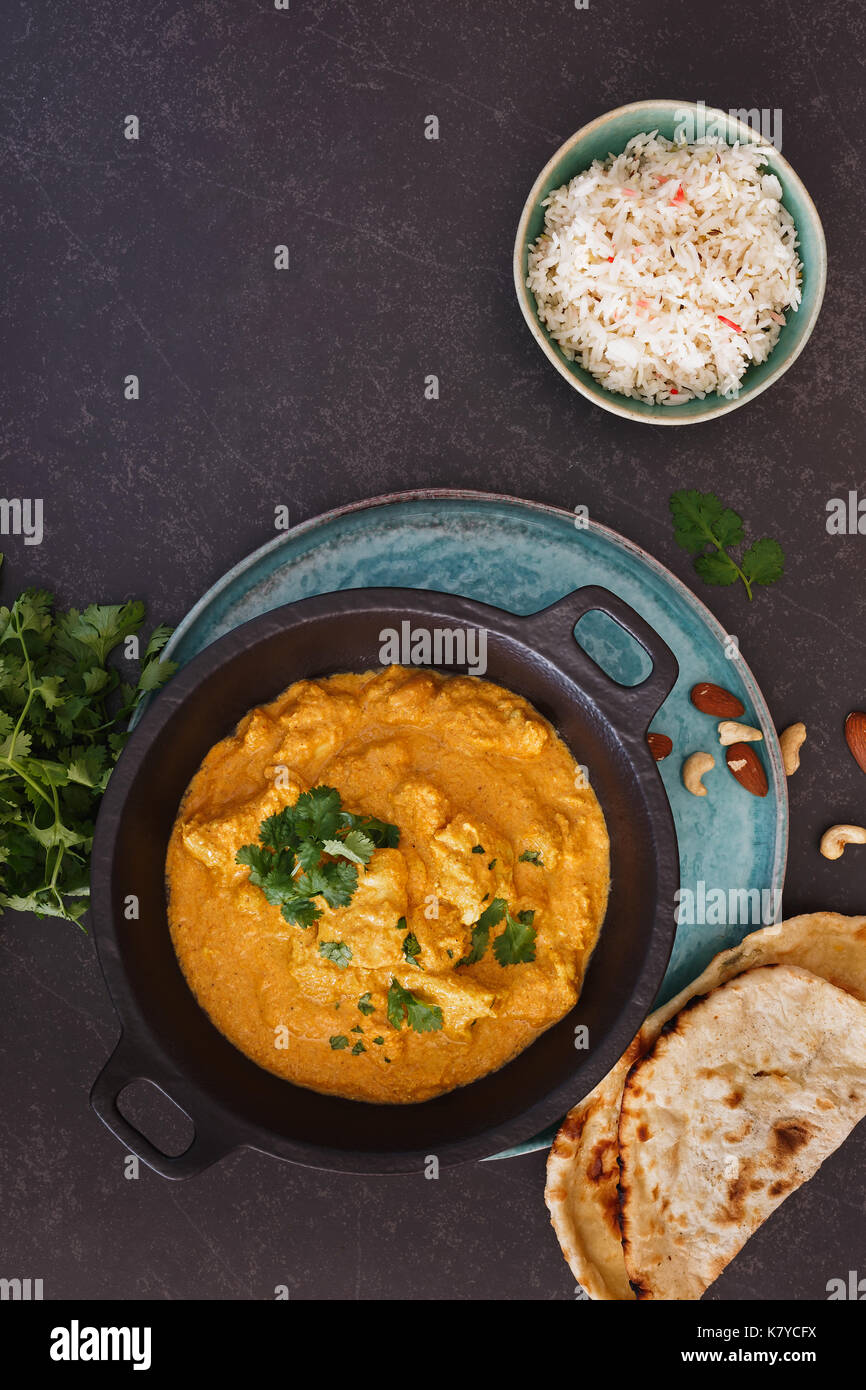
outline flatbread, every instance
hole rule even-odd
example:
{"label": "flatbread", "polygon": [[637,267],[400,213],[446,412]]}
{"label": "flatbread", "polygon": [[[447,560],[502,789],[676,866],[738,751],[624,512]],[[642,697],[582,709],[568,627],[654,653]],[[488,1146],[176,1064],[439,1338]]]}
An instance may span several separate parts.
{"label": "flatbread", "polygon": [[649,1016],[624,1056],[590,1094],[570,1111],[552,1146],[548,1162],[545,1197],[562,1251],[577,1281],[593,1300],[629,1300],[635,1297],[628,1281],[622,1250],[619,1211],[618,1128],[622,1093],[630,1067],[654,1045],[664,1025],[694,996],[704,994],[746,970],[770,964],[789,963],[807,970],[866,1002],[866,918],[824,912],[799,916],[749,934],[739,945],[717,955],[699,977],[665,1005]]}
{"label": "flatbread", "polygon": [[683,1008],[663,1031],[651,1051],[630,1069],[623,1095],[619,1128],[622,1241],[628,1277],[639,1299],[698,1300],[755,1231],[790,1194],[810,1178],[866,1114],[866,1004],[827,981],[793,965],[752,968]]}

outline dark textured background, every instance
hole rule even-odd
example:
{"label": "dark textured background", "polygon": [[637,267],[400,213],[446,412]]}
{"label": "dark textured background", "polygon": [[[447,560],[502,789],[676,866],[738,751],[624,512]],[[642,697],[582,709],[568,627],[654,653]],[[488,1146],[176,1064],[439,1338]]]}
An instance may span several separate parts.
{"label": "dark textured background", "polygon": [[[778,535],[789,556],[785,581],[748,604],[740,590],[701,591],[751,662],[779,724],[804,718],[810,737],[792,792],[792,846],[785,910],[866,910],[866,851],[828,865],[815,848],[826,823],[866,816],[866,783],[845,750],[840,727],[848,709],[866,704],[866,536],[827,536],[826,499],[866,485],[863,457],[863,11],[853,3],[761,0],[745,9],[655,0],[499,0],[446,3],[292,0],[284,14],[270,0],[3,2],[4,259],[2,488],[6,496],[44,496],[47,528],[41,548],[8,537],[4,596],[38,581],[69,602],[146,597],[154,620],[175,621],[225,569],[273,534],[273,506],[286,502],[295,521],[363,496],[420,485],[470,486],[589,509],[699,586],[671,537],[666,498],[674,487],[716,488],[758,534]],[[68,925],[7,916],[0,927],[2,1073],[0,1275],[44,1278],[46,1297],[267,1298],[284,1282],[296,1298],[572,1298],[574,1286],[546,1220],[542,1155],[451,1170],[435,1181],[318,1175],[243,1152],[186,1185],[122,1178],[123,1151],[88,1108],[87,1091],[119,1032],[89,939]],[[726,107],[782,108],[784,151],[816,199],[829,241],[830,279],[822,316],[804,356],[771,391],[719,421],[675,431],[635,425],[591,407],[548,367],[516,309],[509,265],[514,228],[530,183],[558,144],[585,121],[629,99],[677,96]],[[806,1188],[789,1200],[712,1290],[718,1298],[823,1298],[826,1280],[866,1266],[863,1127]],[[123,377],[140,374],[141,401],[123,401]],[[292,269],[274,272],[274,244],[289,244]],[[423,377],[440,375],[441,400],[424,401]],[[139,143],[122,138],[127,113],[141,118]],[[426,115],[439,116],[439,142],[422,138]]]}

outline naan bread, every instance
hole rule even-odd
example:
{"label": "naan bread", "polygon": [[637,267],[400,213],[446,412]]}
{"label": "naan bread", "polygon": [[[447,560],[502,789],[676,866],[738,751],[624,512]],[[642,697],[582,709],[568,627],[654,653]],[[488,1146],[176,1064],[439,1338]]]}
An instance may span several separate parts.
{"label": "naan bread", "polygon": [[832,912],[803,915],[749,934],[739,945],[717,955],[698,979],[649,1017],[623,1057],[593,1091],[569,1113],[554,1142],[548,1162],[545,1196],[557,1236],[572,1273],[591,1298],[602,1300],[633,1300],[623,1257],[619,1221],[618,1125],[623,1088],[631,1066],[652,1047],[665,1024],[693,997],[704,994],[746,970],[770,964],[788,963],[802,967],[866,1002],[866,917],[846,917]]}
{"label": "naan bread", "polygon": [[662,1033],[651,1051],[630,1069],[623,1095],[619,1128],[623,1249],[628,1276],[640,1299],[698,1300],[751,1236],[789,1194],[809,1179],[866,1114],[866,1005],[825,980],[795,966],[781,965],[751,969],[681,1010]]}

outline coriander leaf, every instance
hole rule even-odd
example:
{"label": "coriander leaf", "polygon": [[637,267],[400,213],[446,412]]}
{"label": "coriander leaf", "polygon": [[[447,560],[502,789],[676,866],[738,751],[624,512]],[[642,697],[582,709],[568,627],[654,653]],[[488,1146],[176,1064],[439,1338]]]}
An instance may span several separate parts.
{"label": "coriander leaf", "polygon": [[277,906],[300,897],[309,896],[301,891],[295,878],[293,858],[290,851],[281,851],[276,855],[270,855],[266,862],[266,870],[257,886],[261,888],[270,904]]}
{"label": "coriander leaf", "polygon": [[322,916],[322,911],[308,898],[299,897],[283,901],[281,907],[281,914],[285,920],[291,924],[306,928],[310,926]]}
{"label": "coriander leaf", "polygon": [[505,966],[531,962],[535,960],[536,931],[533,926],[534,912],[529,909],[518,913],[516,918],[506,911],[506,929],[493,941],[493,952],[499,964]]}
{"label": "coriander leaf", "polygon": [[161,651],[167,643],[172,634],[173,629],[165,625],[157,625],[152,632],[144,654],[144,661],[146,662]]}
{"label": "coriander leaf", "polygon": [[371,992],[366,992],[359,997],[357,1004],[358,1009],[363,1015],[368,1016],[373,1013],[375,1007],[372,1002]]}
{"label": "coriander leaf", "polygon": [[273,855],[258,845],[248,844],[241,847],[237,852],[235,858],[236,863],[250,867],[250,880],[256,886],[262,887],[262,881],[268,874],[273,865]]}
{"label": "coriander leaf", "polygon": [[485,852],[484,848],[481,844],[477,844],[472,847],[471,854],[484,854]]}
{"label": "coriander leaf", "polygon": [[470,949],[468,953],[457,961],[457,967],[474,964],[482,959],[488,947],[490,927],[477,924],[472,928],[471,935]]}
{"label": "coriander leaf", "polygon": [[483,927],[490,928],[498,924],[506,913],[507,909],[506,899],[498,897],[493,899],[488,906],[479,917],[477,925]]}
{"label": "coriander leaf", "polygon": [[338,969],[345,970],[348,966],[349,962],[352,958],[351,948],[343,941],[320,941],[318,947],[318,952],[325,959],[336,965]]}
{"label": "coriander leaf", "polygon": [[397,1029],[401,1028],[406,1014],[404,996],[408,991],[403,990],[397,981],[392,977],[387,996],[387,1015],[389,1023]]}
{"label": "coriander leaf", "polygon": [[740,576],[740,569],[726,553],[706,553],[696,557],[694,561],[694,568],[703,580],[710,585],[727,586],[735,583]]}
{"label": "coriander leaf", "polygon": [[342,857],[356,864],[366,865],[371,859],[375,849],[372,839],[358,829],[348,831],[344,839],[329,839],[325,840],[322,847],[325,853],[335,857]]}
{"label": "coriander leaf", "polygon": [[275,851],[286,848],[296,849],[299,839],[294,827],[294,808],[286,806],[283,810],[268,817],[260,824],[259,837],[261,844]]}
{"label": "coriander leaf", "polygon": [[318,868],[321,860],[321,846],[315,841],[303,841],[296,848],[297,863],[301,869],[308,873]]}
{"label": "coriander leaf", "polygon": [[178,668],[178,664],[172,661],[148,659],[142,667],[137,685],[135,689],[135,696],[152,693],[162,687]]}
{"label": "coriander leaf", "polygon": [[357,870],[354,865],[338,861],[324,865],[321,871],[325,883],[319,891],[331,908],[347,906],[356,890],[358,879]]}
{"label": "coriander leaf", "polygon": [[70,610],[62,624],[64,632],[75,641],[95,655],[100,665],[104,665],[109,654],[125,637],[137,633],[143,621],[145,612],[143,603],[129,602],[123,605],[90,605],[81,613],[74,609]]}
{"label": "coriander leaf", "polygon": [[360,862],[366,865],[372,857],[376,847],[373,839],[363,831],[359,829],[352,829],[345,836],[342,842],[342,854],[349,857],[355,862]]}
{"label": "coriander leaf", "polygon": [[343,1035],[332,1035],[329,1040],[330,1046],[332,1050],[343,1050],[349,1046],[349,1040],[347,1036]]}
{"label": "coriander leaf", "polygon": [[439,1006],[426,1004],[409,990],[402,987],[397,980],[392,977],[388,992],[387,1005],[387,1016],[392,1026],[399,1030],[406,1019],[413,1030],[417,1032],[437,1031],[443,1028],[442,1010]]}
{"label": "coriander leaf", "polygon": [[764,538],[753,543],[742,557],[741,566],[750,583],[765,586],[777,582],[782,576],[784,571],[785,555],[779,543],[769,538]]}
{"label": "coriander leaf", "polygon": [[402,944],[402,950],[403,956],[407,963],[418,965],[418,958],[421,952],[421,947],[414,933],[410,932],[404,937]]}
{"label": "coriander leaf", "polygon": [[537,866],[543,866],[543,860],[541,851],[537,850],[526,850],[521,853],[518,862],[526,862],[531,863]]}
{"label": "coriander leaf", "polygon": [[32,913],[39,918],[54,917],[80,924],[80,919],[88,909],[87,901],[58,905],[56,898],[52,897],[48,886],[42,890],[26,895],[10,895],[0,894],[0,907],[24,913]]}
{"label": "coriander leaf", "polygon": [[99,667],[94,667],[82,673],[82,678],[85,694],[94,695],[112,685],[112,675],[116,678],[116,674]]}
{"label": "coriander leaf", "polygon": [[499,923],[506,914],[507,906],[505,899],[501,898],[494,898],[480,916],[477,922],[472,929],[469,953],[457,961],[457,966],[474,964],[481,960],[485,953],[487,948],[491,928]]}
{"label": "coriander leaf", "polygon": [[19,730],[8,735],[0,745],[0,762],[8,763],[12,761],[28,755],[31,749],[32,742],[30,733]]}
{"label": "coriander leaf", "polygon": [[702,579],[710,585],[729,586],[741,580],[751,601],[753,584],[769,585],[781,578],[784,570],[784,554],[777,541],[765,538],[751,545],[738,564],[730,550],[742,544],[745,538],[742,519],[735,511],[724,507],[714,493],[702,493],[692,490],[680,490],[670,497],[670,506],[677,542],[694,556],[694,567]]}
{"label": "coriander leaf", "polygon": [[34,688],[48,711],[53,710],[63,703],[63,697],[60,692],[63,684],[62,678],[58,676],[44,676]]}
{"label": "coriander leaf", "polygon": [[323,852],[334,857],[338,857],[342,856],[356,863],[363,863],[364,861],[352,853],[351,849],[347,852],[342,841],[337,839],[326,839],[320,846],[314,841],[309,842],[310,847],[315,849],[319,856]]}
{"label": "coriander leaf", "polygon": [[374,817],[359,815],[343,811],[340,817],[344,827],[359,830],[372,840],[376,847],[396,847],[399,842],[399,830],[397,826],[380,820]]}
{"label": "coriander leaf", "polygon": [[735,511],[724,507],[715,494],[683,489],[674,493],[670,499],[669,506],[673,518],[677,543],[690,553],[697,554],[710,543],[726,547],[741,544],[744,535],[742,518]]}
{"label": "coriander leaf", "polygon": [[436,1005],[427,1005],[410,992],[406,1003],[408,1022],[410,1026],[415,1032],[419,1033],[442,1030],[443,1025],[443,1017],[441,1008]]}
{"label": "coriander leaf", "polygon": [[362,1040],[358,1040],[352,1048],[351,1051],[351,1055],[356,1056],[367,1051],[364,1043]]}
{"label": "coriander leaf", "polygon": [[90,842],[93,838],[81,834],[56,820],[52,825],[45,828],[38,827],[35,823],[31,823],[29,828],[31,836],[40,844],[47,848],[62,846],[69,847]]}
{"label": "coriander leaf", "polygon": [[324,840],[334,838],[340,822],[340,795],[334,788],[322,785],[300,795],[293,809],[293,817],[296,835],[299,840],[316,840],[321,844]]}
{"label": "coriander leaf", "polygon": [[72,748],[69,752],[68,759],[64,758],[68,780],[90,787],[98,787],[101,783],[107,756],[105,748],[101,746]]}

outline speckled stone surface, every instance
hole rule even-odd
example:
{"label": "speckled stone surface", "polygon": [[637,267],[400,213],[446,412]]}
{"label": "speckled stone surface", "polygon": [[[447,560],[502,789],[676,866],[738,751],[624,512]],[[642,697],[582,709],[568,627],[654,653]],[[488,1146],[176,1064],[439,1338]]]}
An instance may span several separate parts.
{"label": "speckled stone surface", "polygon": [[[803,718],[811,735],[791,795],[791,852],[785,909],[866,911],[866,861],[854,851],[834,865],[820,859],[815,842],[831,820],[864,820],[866,785],[841,739],[844,714],[866,703],[866,535],[828,535],[827,499],[865,488],[862,277],[863,13],[855,3],[756,0],[743,35],[724,6],[696,11],[684,1],[590,0],[587,11],[566,0],[477,0],[471,5],[303,0],[137,5],[121,0],[45,6],[6,0],[3,105],[4,374],[0,432],[4,495],[44,498],[46,535],[39,547],[5,536],[4,597],[30,582],[52,587],[66,603],[144,596],[155,620],[175,621],[226,568],[273,534],[274,507],[286,503],[295,522],[358,497],[416,486],[467,486],[577,506],[636,541],[694,585],[741,644],[780,725]],[[43,1278],[46,1297],[270,1299],[281,1284],[297,1299],[573,1299],[574,1286],[546,1220],[542,1154],[424,1177],[370,1180],[302,1171],[244,1152],[184,1186],[123,1175],[123,1151],[88,1108],[87,1093],[118,1032],[89,939],[70,926],[7,916],[0,926],[2,1276]],[[563,138],[600,111],[643,96],[681,96],[728,108],[782,108],[784,152],[815,197],[827,235],[831,271],[824,309],[808,349],[781,382],[741,411],[694,429],[654,430],[602,413],[577,396],[542,358],[515,306],[509,263],[514,227],[534,176]],[[863,1127],[807,1187],[788,1200],[714,1287],[711,1298],[824,1298],[827,1280],[866,1270],[865,1132]],[[679,486],[713,488],[745,515],[752,535],[775,534],[789,553],[786,580],[747,603],[741,591],[704,591],[672,539],[666,497]],[[123,399],[127,375],[140,376],[140,400]],[[426,375],[440,377],[440,399],[425,400]],[[140,118],[139,141],[123,138],[128,114]],[[274,269],[275,246],[288,246],[289,269]],[[427,116],[439,118],[439,140],[424,139]]]}

